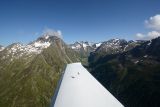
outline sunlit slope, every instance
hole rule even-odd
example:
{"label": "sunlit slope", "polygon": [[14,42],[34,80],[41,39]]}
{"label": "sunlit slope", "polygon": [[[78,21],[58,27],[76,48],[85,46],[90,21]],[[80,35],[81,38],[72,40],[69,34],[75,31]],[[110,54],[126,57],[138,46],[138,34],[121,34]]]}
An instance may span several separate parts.
{"label": "sunlit slope", "polygon": [[40,54],[32,54],[31,57],[25,56],[18,58],[14,59],[11,61],[8,59],[3,60],[2,58],[0,61],[0,107],[48,107],[50,103],[52,96],[53,96],[56,85],[62,70],[65,64],[79,61],[79,57],[78,54],[71,49],[67,47],[63,41],[57,40],[47,48],[43,50]]}

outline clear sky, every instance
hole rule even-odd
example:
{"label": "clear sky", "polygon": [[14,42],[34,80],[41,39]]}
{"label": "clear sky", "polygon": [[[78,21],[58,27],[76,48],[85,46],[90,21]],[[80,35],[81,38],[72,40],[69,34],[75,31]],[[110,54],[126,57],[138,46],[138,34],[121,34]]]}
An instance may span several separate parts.
{"label": "clear sky", "polygon": [[42,34],[43,30],[47,28],[58,30],[62,31],[64,41],[68,43],[72,43],[75,41],[86,40],[95,42],[107,40],[111,38],[135,39],[135,35],[139,32],[143,33],[147,33],[149,29],[146,29],[144,25],[144,21],[157,14],[160,14],[160,0],[0,0],[0,44],[7,45],[14,42],[18,42],[27,43],[35,39]]}

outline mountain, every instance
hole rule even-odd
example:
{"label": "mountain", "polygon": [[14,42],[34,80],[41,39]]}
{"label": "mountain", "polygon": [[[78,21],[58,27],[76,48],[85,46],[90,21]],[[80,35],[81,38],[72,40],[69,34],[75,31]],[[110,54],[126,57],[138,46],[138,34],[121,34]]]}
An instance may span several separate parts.
{"label": "mountain", "polygon": [[102,42],[100,46],[94,51],[91,52],[89,56],[89,62],[94,62],[94,60],[99,59],[97,58],[102,57],[106,55],[121,53],[128,51],[139,45],[140,45],[146,41],[138,40],[140,41],[134,41],[130,40],[132,41],[127,41],[123,39],[110,39],[110,40]]}
{"label": "mountain", "polygon": [[100,47],[95,51],[98,52],[102,52],[110,54],[114,54],[114,53],[123,51],[127,46],[128,44],[126,40],[122,39],[112,39],[107,41],[106,41],[102,43]]}
{"label": "mountain", "polygon": [[137,41],[142,43],[126,51],[118,52],[109,54],[107,53],[102,55],[100,51],[95,54],[100,57],[95,57],[93,53],[92,56],[89,56],[89,65],[88,69],[90,70],[91,74],[95,76],[116,98],[125,106],[128,107],[157,107],[160,105],[159,101],[160,95],[160,46],[160,37],[149,41]]}
{"label": "mountain", "polygon": [[8,46],[2,51],[0,53],[0,106],[3,107],[18,107],[16,106],[25,107],[45,107],[50,105],[51,97],[53,96],[56,85],[60,75],[63,70],[64,66],[68,63],[80,61],[80,57],[78,53],[73,50],[60,38],[56,35],[58,33],[55,33],[52,35],[45,34],[41,36],[41,37],[34,41],[26,45],[24,45],[20,43],[15,43]]}
{"label": "mountain", "polygon": [[127,51],[140,44],[144,42],[145,41],[127,41],[123,39],[111,39],[109,40],[104,42],[94,51],[99,53],[102,52],[100,53],[111,54],[120,53],[126,51]]}
{"label": "mountain", "polygon": [[87,62],[89,54],[97,49],[101,44],[102,43],[94,43],[86,41],[85,42],[83,41],[79,41],[81,42],[76,42],[73,44],[68,45],[74,50],[80,54],[82,60],[80,61],[84,64],[87,65]]}
{"label": "mountain", "polygon": [[73,44],[68,45],[71,47],[71,48],[79,53],[80,53],[81,56],[83,60],[80,61],[84,63],[82,64],[88,65],[88,62],[87,62],[89,55],[90,57],[94,57],[96,58],[91,58],[88,60],[93,59],[95,59],[99,57],[100,56],[102,56],[108,54],[112,54],[121,53],[125,51],[127,51],[145,42],[146,41],[141,40],[131,41],[133,40],[127,41],[123,39],[118,39],[118,38],[116,39],[111,39],[107,41],[96,43],[94,43],[86,41],[84,42],[85,41],[76,42]]}
{"label": "mountain", "polygon": [[40,37],[36,40],[25,45],[21,43],[14,43],[6,47],[0,46],[0,106],[5,107],[15,107],[19,106],[34,107],[42,107],[49,106],[51,101],[51,97],[53,96],[57,82],[66,64],[80,61],[90,70],[91,74],[101,82],[122,104],[127,107],[143,107],[141,106],[150,107],[157,107],[159,104],[158,100],[160,96],[160,88],[159,86],[160,82],[159,78],[160,74],[160,37],[149,41],[127,41],[123,39],[112,39],[107,41],[96,43],[91,43],[86,41],[76,42],[70,45],[66,44],[60,37],[62,36],[57,32],[52,33],[45,33]]}
{"label": "mountain", "polygon": [[83,52],[87,53],[87,55],[91,54],[89,53],[95,51],[102,43],[101,42],[97,43],[89,42],[87,41],[83,42],[85,41],[81,41],[79,42],[75,42],[74,44],[70,44],[70,47],[75,50],[79,52],[80,52],[84,53]]}
{"label": "mountain", "polygon": [[94,50],[94,49],[93,45],[92,47],[93,43],[90,43],[86,41],[87,42],[81,41],[79,42],[75,42],[75,43],[70,45],[72,49],[73,49],[78,52],[81,52],[79,53],[86,55],[90,55],[88,54]]}
{"label": "mountain", "polygon": [[0,50],[1,52],[4,48],[1,44],[0,46]]}

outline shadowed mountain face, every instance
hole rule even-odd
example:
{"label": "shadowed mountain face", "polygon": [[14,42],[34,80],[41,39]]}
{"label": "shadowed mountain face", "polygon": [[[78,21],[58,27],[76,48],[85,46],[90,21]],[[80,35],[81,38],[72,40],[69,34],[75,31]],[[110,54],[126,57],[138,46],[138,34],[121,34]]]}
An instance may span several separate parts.
{"label": "shadowed mountain face", "polygon": [[150,41],[147,41],[139,45],[132,49],[125,52],[120,53],[110,54],[107,53],[102,55],[101,52],[95,53],[97,54],[92,54],[89,58],[89,68],[92,74],[120,101],[124,106],[129,107],[158,107],[160,104],[159,100],[160,96],[160,38],[157,38]]}
{"label": "shadowed mountain face", "polygon": [[58,80],[60,76],[65,64],[79,61],[79,54],[70,48],[64,43],[62,39],[59,38],[54,35],[46,35],[44,36],[39,38],[35,41],[27,45],[24,45],[19,43],[13,44],[7,47],[2,51],[0,53],[0,106],[3,107],[18,107],[16,106],[23,107],[48,107],[49,105]]}
{"label": "shadowed mountain face", "polygon": [[91,63],[95,62],[96,60],[103,57],[107,55],[112,55],[122,53],[130,50],[139,45],[140,45],[146,41],[127,41],[123,39],[113,39],[103,42],[102,43],[96,50],[91,52],[89,56],[88,61]]}
{"label": "shadowed mountain face", "polygon": [[93,57],[95,58],[89,58],[89,60],[94,60],[107,54],[112,54],[121,53],[129,50],[141,44],[146,41],[141,40],[143,41],[127,41],[123,39],[110,39],[110,40],[102,42],[97,43],[87,42],[88,41],[84,42],[85,41],[77,42],[73,43],[75,44],[70,44],[70,46],[71,48],[79,53],[84,60],[85,58],[84,62],[82,59],[82,63],[83,61],[86,65],[89,63],[85,62],[88,57],[88,56]]}

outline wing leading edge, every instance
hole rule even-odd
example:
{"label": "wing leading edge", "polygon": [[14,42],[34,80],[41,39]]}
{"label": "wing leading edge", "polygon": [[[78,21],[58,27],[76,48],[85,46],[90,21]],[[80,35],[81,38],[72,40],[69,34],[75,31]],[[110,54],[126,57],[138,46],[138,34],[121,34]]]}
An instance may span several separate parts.
{"label": "wing leading edge", "polygon": [[107,90],[86,70],[81,64],[82,63],[73,63],[67,65],[63,75],[62,76],[58,84],[54,97],[53,96],[51,107],[123,107],[123,105]]}

